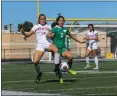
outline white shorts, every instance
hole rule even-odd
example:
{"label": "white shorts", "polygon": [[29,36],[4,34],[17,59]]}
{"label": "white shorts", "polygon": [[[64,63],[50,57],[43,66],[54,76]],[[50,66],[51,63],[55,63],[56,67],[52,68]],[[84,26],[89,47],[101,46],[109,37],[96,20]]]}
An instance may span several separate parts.
{"label": "white shorts", "polygon": [[45,43],[43,44],[39,44],[36,46],[36,50],[41,50],[39,51],[45,52],[49,47],[52,43]]}
{"label": "white shorts", "polygon": [[98,47],[97,43],[92,43],[94,44],[89,44],[88,47],[89,50],[93,50],[98,48]]}
{"label": "white shorts", "polygon": [[39,51],[45,52],[49,47],[52,43],[46,43],[44,44],[39,44],[35,47],[37,48],[31,52],[31,59],[33,62],[33,57],[35,53],[36,50],[41,50]]}

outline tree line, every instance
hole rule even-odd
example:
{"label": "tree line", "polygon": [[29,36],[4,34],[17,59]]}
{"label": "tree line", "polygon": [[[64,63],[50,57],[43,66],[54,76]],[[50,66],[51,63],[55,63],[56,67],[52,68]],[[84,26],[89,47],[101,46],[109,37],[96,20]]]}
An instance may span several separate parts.
{"label": "tree line", "polygon": [[[17,31],[19,32],[22,27],[24,30],[24,31],[29,32],[33,26],[33,23],[29,21],[26,21],[23,23],[18,24]],[[10,25],[4,25],[4,30],[10,30],[11,33],[12,25],[13,24],[8,24]]]}

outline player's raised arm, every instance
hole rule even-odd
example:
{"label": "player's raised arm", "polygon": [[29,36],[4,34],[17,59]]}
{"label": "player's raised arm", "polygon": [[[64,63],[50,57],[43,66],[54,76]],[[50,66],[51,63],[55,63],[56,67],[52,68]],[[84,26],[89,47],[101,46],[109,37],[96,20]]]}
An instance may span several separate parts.
{"label": "player's raised arm", "polygon": [[85,43],[86,41],[85,40],[83,41],[80,40],[75,37],[70,33],[69,32],[69,36],[77,42],[81,43]]}
{"label": "player's raised arm", "polygon": [[30,30],[32,31],[25,33],[24,29],[22,28],[21,27],[20,31],[25,37],[25,38],[29,37],[34,34],[34,31]]}

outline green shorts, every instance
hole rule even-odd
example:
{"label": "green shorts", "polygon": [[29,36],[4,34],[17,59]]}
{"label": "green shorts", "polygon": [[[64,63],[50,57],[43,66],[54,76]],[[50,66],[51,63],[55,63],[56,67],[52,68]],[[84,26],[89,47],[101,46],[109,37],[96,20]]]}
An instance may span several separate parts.
{"label": "green shorts", "polygon": [[62,56],[62,55],[66,50],[67,52],[67,48],[59,48],[58,51],[61,56]]}

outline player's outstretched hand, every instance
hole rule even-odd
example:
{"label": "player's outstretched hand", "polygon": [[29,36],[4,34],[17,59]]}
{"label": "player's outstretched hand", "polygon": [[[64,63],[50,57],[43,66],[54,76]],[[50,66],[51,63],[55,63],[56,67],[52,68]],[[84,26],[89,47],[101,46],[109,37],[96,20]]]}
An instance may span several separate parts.
{"label": "player's outstretched hand", "polygon": [[24,40],[26,40],[28,39],[24,36],[23,35]]}
{"label": "player's outstretched hand", "polygon": [[27,36],[24,36],[25,33],[23,28],[21,28],[20,31],[23,35],[23,39],[26,40],[27,40],[26,37]]}

